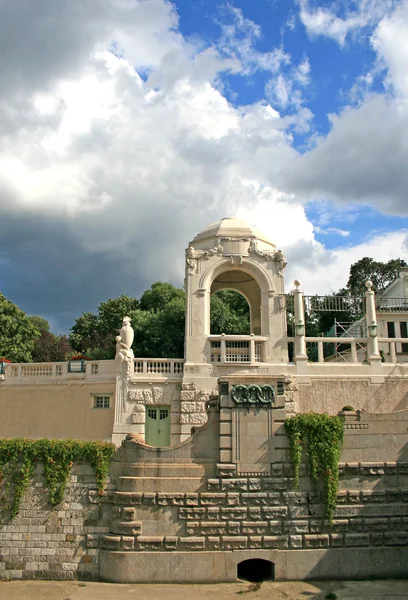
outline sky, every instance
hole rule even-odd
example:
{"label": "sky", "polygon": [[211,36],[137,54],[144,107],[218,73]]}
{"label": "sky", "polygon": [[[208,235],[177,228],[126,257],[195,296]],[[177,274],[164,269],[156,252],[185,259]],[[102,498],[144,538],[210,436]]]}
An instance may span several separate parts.
{"label": "sky", "polygon": [[229,215],[241,218],[263,230],[287,256],[285,281],[288,292],[299,278],[306,294],[331,294],[346,284],[350,265],[366,255],[382,261],[408,257],[408,0],[176,0],[0,0],[0,292],[26,312],[48,318],[54,333],[67,332],[81,312],[95,311],[100,303],[123,294],[138,297],[155,281],[167,281],[181,288],[184,275],[184,251],[189,241],[209,224]]}

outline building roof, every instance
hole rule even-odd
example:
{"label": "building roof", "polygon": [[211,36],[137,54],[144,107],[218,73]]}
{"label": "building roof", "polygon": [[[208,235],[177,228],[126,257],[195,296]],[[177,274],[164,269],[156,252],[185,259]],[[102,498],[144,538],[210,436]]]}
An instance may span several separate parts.
{"label": "building roof", "polygon": [[246,223],[246,222],[235,217],[226,217],[218,221],[211,224],[194,238],[194,241],[202,240],[215,237],[255,238],[268,244],[275,246],[271,240],[264,234],[260,232],[257,228]]}

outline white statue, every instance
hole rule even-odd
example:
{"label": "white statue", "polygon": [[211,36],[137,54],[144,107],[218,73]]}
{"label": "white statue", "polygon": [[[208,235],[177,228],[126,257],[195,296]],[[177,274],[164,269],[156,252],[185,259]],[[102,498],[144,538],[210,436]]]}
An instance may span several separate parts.
{"label": "white statue", "polygon": [[130,324],[131,320],[129,317],[125,316],[122,322],[122,327],[118,336],[116,336],[116,353],[115,358],[120,360],[122,362],[128,359],[133,359],[134,356],[131,347],[133,343],[134,337],[134,331]]}

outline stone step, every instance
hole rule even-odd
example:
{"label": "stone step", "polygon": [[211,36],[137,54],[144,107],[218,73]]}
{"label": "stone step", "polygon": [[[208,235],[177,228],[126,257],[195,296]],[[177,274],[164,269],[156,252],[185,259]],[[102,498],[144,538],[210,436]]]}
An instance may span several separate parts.
{"label": "stone step", "polygon": [[117,483],[117,492],[193,492],[206,489],[206,477],[131,477],[123,476],[118,478]]}
{"label": "stone step", "polygon": [[160,463],[134,463],[126,465],[123,474],[130,477],[199,477],[212,476],[213,465],[194,464]]}
{"label": "stone step", "polygon": [[111,527],[111,533],[115,534],[130,535],[140,535],[142,527],[142,523],[139,521],[113,521]]}
{"label": "stone step", "polygon": [[101,537],[101,547],[102,549],[111,550],[116,551],[114,550],[119,550],[121,545],[121,536],[108,535],[104,535],[102,536]]}

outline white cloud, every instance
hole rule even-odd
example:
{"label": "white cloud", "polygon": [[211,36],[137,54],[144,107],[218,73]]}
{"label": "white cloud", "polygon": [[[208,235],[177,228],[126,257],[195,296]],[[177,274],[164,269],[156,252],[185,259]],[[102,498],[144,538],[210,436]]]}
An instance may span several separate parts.
{"label": "white cloud", "polygon": [[[366,27],[374,25],[395,6],[397,0],[357,0],[351,4],[346,3],[347,8],[344,9],[344,4],[339,2],[324,3],[323,7],[312,0],[298,0],[300,9],[299,16],[309,35],[312,37],[322,36],[331,38],[343,46],[348,36],[361,30]],[[353,9],[348,7],[353,5]]]}
{"label": "white cloud", "polygon": [[323,228],[319,226],[315,226],[314,231],[322,235],[338,235],[342,237],[347,237],[350,235],[350,231],[334,227]]}
{"label": "white cloud", "polygon": [[[285,165],[276,183],[287,192],[296,194],[305,200],[324,198],[347,204],[355,202],[370,204],[383,213],[408,215],[406,192],[408,185],[408,173],[406,167],[408,152],[408,41],[408,1],[404,0],[392,13],[388,13],[379,22],[372,35],[372,43],[377,53],[377,64],[372,71],[378,71],[378,63],[386,70],[386,82],[389,90],[395,91],[394,95],[370,94],[366,91],[370,84],[370,74],[367,74],[365,94],[360,92],[362,83],[359,79],[352,91],[358,106],[347,106],[338,114],[329,115],[332,127],[327,135],[314,138],[314,147],[296,160],[296,167]],[[369,11],[364,18],[378,16],[381,7],[375,1],[369,10],[364,2],[358,2],[358,13],[361,17],[364,6]],[[391,3],[384,3],[383,8],[390,9]]]}
{"label": "white cloud", "polygon": [[265,90],[266,97],[270,100],[272,104],[280,108],[285,109],[289,106],[299,108],[303,103],[303,93],[302,88],[306,88],[311,83],[310,70],[310,64],[308,58],[304,58],[298,65],[293,67],[286,73],[280,72],[277,76],[273,77],[266,83]]}
{"label": "white cloud", "polygon": [[[398,117],[388,102],[375,98],[360,109],[333,116],[333,131],[303,158],[293,149],[292,130],[307,132],[313,115],[302,103],[304,90],[310,81],[310,66],[306,57],[297,65],[289,64],[290,58],[281,47],[262,54],[255,49],[262,30],[235,8],[231,27],[223,30],[223,44],[208,47],[185,40],[177,29],[177,16],[172,4],[163,1],[82,0],[76,13],[70,0],[57,2],[20,0],[7,3],[0,26],[0,44],[7,43],[7,60],[0,69],[0,184],[1,254],[7,253],[2,275],[12,298],[28,310],[67,320],[95,307],[98,302],[121,293],[137,295],[155,280],[162,279],[182,284],[184,249],[190,239],[209,223],[234,213],[263,229],[288,254],[288,280],[300,275],[319,291],[324,280],[338,289],[332,264],[336,256],[315,241],[313,229],[302,204],[315,195],[324,194],[339,200],[373,201],[390,210],[404,209],[406,186],[406,115],[401,111]],[[282,78],[282,88],[273,100],[294,110],[293,115],[283,117],[266,101],[242,107],[232,105],[223,94],[219,76],[224,70],[250,74],[261,69]],[[27,22],[16,22],[16,9],[26,16]]]}
{"label": "white cloud", "polygon": [[249,19],[245,17],[242,10],[227,3],[220,12],[222,17],[219,22],[221,29],[221,37],[217,45],[221,52],[228,57],[235,58],[239,60],[242,66],[243,72],[247,74],[259,70],[275,73],[279,72],[281,67],[290,63],[291,59],[290,55],[284,52],[283,48],[279,47],[273,49],[267,52],[261,52],[256,49],[256,45],[263,35],[260,26]]}
{"label": "white cloud", "polygon": [[374,48],[378,54],[380,60],[387,70],[388,75],[386,82],[389,87],[393,90],[398,97],[404,98],[405,102],[408,100],[408,2],[405,0],[395,11],[382,19],[372,37],[372,43]]}
{"label": "white cloud", "polygon": [[[300,259],[294,268],[291,268],[289,274],[301,279],[303,288],[306,294],[330,294],[345,286],[349,276],[350,265],[367,256],[379,261],[384,262],[397,257],[408,261],[408,251],[407,246],[408,230],[399,231],[375,236],[364,243],[348,247],[339,247],[327,254],[329,258],[325,265],[320,259],[319,254],[323,249],[317,250],[314,264],[303,264]],[[287,285],[289,289],[292,277],[288,277]]]}

